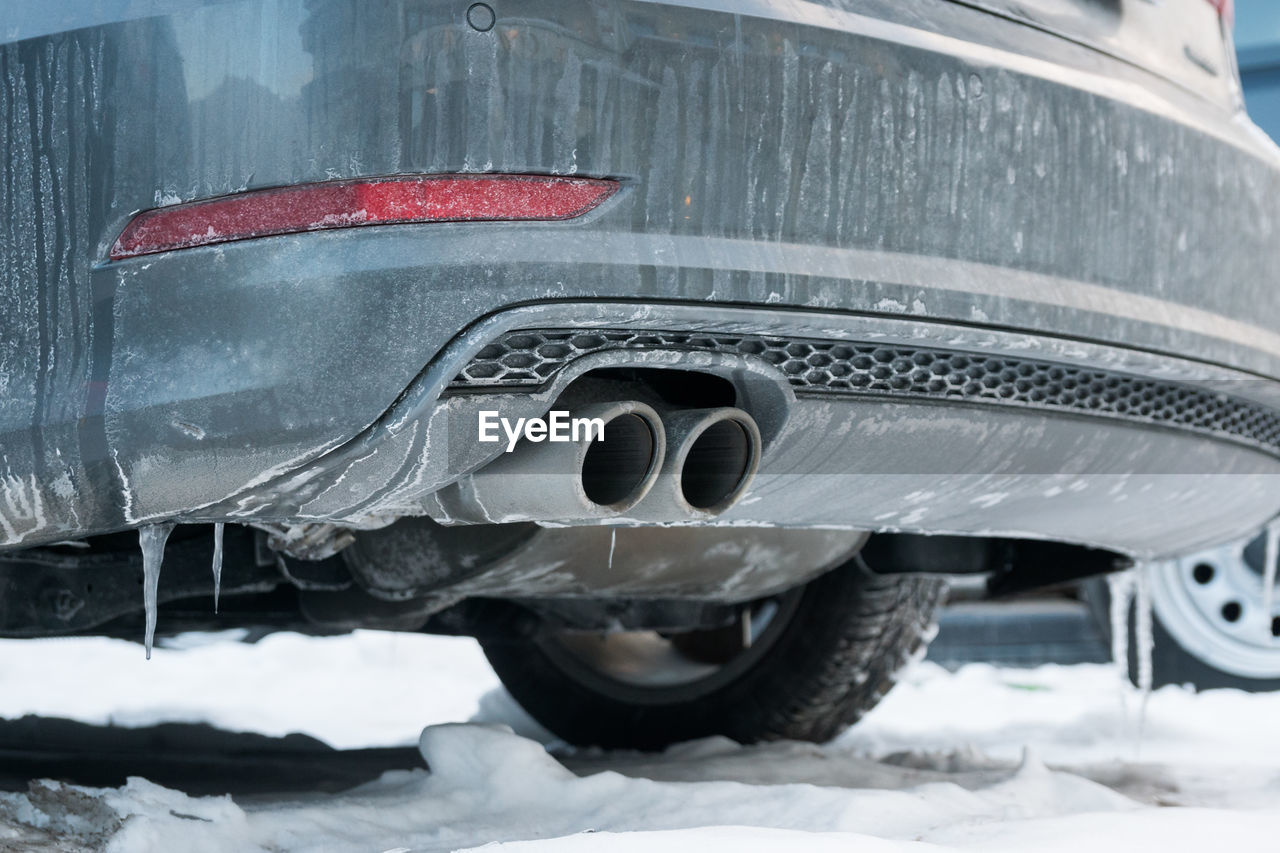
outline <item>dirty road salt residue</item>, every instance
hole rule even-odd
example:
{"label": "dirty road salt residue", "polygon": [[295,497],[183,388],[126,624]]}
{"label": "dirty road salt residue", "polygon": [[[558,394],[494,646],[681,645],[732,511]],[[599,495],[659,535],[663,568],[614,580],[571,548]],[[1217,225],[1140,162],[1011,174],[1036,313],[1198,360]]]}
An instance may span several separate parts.
{"label": "dirty road salt residue", "polygon": [[[432,771],[395,771],[364,787],[338,795],[290,795],[266,799],[194,798],[136,779],[121,789],[77,789],[44,782],[25,794],[0,794],[0,845],[40,842],[40,849],[303,851],[443,851],[503,842],[497,849],[519,851],[993,850],[1269,850],[1280,835],[1280,696],[1162,687],[1149,697],[1140,763],[1118,699],[1115,669],[1101,665],[1011,670],[971,664],[953,675],[930,663],[920,663],[864,722],[829,747],[785,742],[744,748],[718,738],[680,745],[661,755],[544,749],[545,736],[502,694],[474,644],[466,640],[360,632],[347,638],[269,637],[254,647],[187,637],[175,648],[159,647],[148,666],[131,644],[99,639],[0,643],[0,714],[12,717],[31,712],[140,726],[165,719],[206,720],[229,729],[306,732],[340,746],[400,743],[426,723],[418,744]],[[443,723],[471,717],[470,726]]]}

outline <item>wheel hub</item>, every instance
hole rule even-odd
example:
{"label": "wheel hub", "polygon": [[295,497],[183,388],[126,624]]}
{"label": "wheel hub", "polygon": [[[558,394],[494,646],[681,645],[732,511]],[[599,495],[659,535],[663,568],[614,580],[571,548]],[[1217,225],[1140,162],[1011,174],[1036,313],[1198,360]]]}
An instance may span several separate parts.
{"label": "wheel hub", "polygon": [[1150,576],[1153,607],[1161,623],[1179,643],[1209,664],[1223,671],[1247,678],[1280,678],[1280,594],[1274,597],[1271,612],[1264,612],[1263,575],[1260,564],[1259,536],[1204,551],[1155,567]]}

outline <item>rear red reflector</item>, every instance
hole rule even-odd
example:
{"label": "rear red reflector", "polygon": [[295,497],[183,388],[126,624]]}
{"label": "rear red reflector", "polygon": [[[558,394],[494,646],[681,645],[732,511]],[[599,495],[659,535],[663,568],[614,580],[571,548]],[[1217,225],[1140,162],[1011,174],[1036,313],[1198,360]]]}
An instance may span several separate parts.
{"label": "rear red reflector", "polygon": [[108,254],[111,260],[257,237],[378,224],[489,221],[564,220],[585,214],[618,191],[617,181],[588,178],[516,175],[431,175],[319,183],[252,191],[236,195],[143,211],[130,221]]}
{"label": "rear red reflector", "polygon": [[1209,3],[1216,8],[1220,16],[1229,27],[1233,24],[1234,16],[1234,0],[1208,0]]}

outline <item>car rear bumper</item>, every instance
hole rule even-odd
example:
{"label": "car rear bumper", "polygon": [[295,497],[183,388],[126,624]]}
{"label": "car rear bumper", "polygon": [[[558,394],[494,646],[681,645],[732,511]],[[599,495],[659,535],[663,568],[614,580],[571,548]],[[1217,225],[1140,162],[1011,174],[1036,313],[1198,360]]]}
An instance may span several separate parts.
{"label": "car rear bumper", "polygon": [[[753,334],[874,343],[890,333],[958,352],[1037,357],[1180,381],[1226,383],[1232,395],[1271,405],[1280,371],[1280,336],[1258,318],[1280,316],[1271,272],[1280,258],[1280,157],[1244,120],[1128,64],[971,8],[924,0],[849,14],[817,4],[735,6],[603,2],[506,9],[491,34],[468,29],[463,5],[362,7],[338,1],[268,24],[303,36],[268,68],[237,48],[240,5],[211,4],[188,16],[125,22],[4,46],[14,105],[61,91],[70,107],[9,113],[17,126],[1,140],[11,175],[44,169],[57,197],[30,196],[7,236],[0,434],[4,440],[0,547],[18,547],[168,518],[357,519],[424,508],[432,487],[462,473],[464,460],[423,444],[436,399],[485,338],[506,328],[620,327],[697,329],[698,314]],[[727,520],[1059,537],[1149,554],[1228,537],[1280,510],[1272,450],[1232,438],[1064,411],[1021,411],[960,400],[891,400],[851,396],[807,405],[808,436],[843,435],[809,446],[798,435],[775,445],[753,502]],[[369,175],[477,171],[584,174],[623,180],[624,190],[587,218],[560,223],[402,225],[260,239],[106,263],[105,252],[131,214],[163,197],[208,198],[244,188]],[[185,66],[186,85],[141,87],[136,68]],[[966,452],[917,464],[923,448],[960,444]],[[305,59],[312,76],[299,87],[279,76]],[[820,500],[795,501],[800,481]],[[5,203],[17,211],[25,200],[10,188]]]}

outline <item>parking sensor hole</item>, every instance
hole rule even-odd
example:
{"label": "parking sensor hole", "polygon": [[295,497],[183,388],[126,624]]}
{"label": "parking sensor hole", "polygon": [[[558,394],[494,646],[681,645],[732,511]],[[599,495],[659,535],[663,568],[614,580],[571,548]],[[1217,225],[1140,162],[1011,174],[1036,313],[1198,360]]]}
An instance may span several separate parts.
{"label": "parking sensor hole", "polygon": [[466,20],[473,29],[479,32],[487,32],[492,29],[496,21],[496,16],[492,7],[485,3],[479,2],[471,5],[466,12]]}
{"label": "parking sensor hole", "polygon": [[752,465],[753,443],[746,427],[735,420],[722,420],[707,428],[695,439],[684,461],[681,472],[681,487],[683,495],[688,504],[697,509],[707,509],[716,506],[732,496],[741,485]]}
{"label": "parking sensor hole", "polygon": [[1192,575],[1197,584],[1205,585],[1211,582],[1215,575],[1215,570],[1213,566],[1205,563],[1200,563],[1193,568]]}
{"label": "parking sensor hole", "polygon": [[1221,610],[1221,615],[1227,622],[1234,623],[1238,621],[1241,617],[1243,609],[1239,602],[1232,601],[1224,604]]}
{"label": "parking sensor hole", "polygon": [[602,438],[591,442],[586,452],[581,473],[583,487],[587,498],[596,504],[606,506],[621,503],[632,497],[643,485],[654,464],[656,442],[653,428],[645,418],[628,412],[605,423]]}

